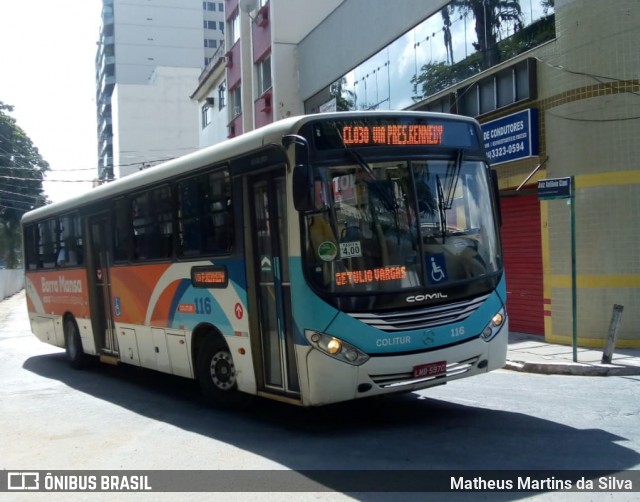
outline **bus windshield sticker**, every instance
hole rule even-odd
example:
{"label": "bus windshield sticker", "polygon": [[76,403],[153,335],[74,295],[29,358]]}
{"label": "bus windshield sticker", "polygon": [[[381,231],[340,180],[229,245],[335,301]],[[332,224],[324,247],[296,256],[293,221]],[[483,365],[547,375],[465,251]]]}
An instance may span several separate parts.
{"label": "bus windshield sticker", "polygon": [[324,261],[329,262],[334,260],[337,255],[337,248],[335,244],[331,241],[323,241],[318,247],[318,256]]}
{"label": "bus windshield sticker", "polygon": [[225,266],[216,266],[212,265],[210,266],[196,266],[191,268],[191,281],[193,286],[199,288],[226,288],[228,285],[228,274]]}
{"label": "bus windshield sticker", "polygon": [[342,259],[347,258],[360,257],[362,256],[361,243],[360,241],[354,241],[350,242],[340,242],[340,258]]}
{"label": "bus windshield sticker", "polygon": [[428,275],[428,279],[431,284],[436,284],[447,280],[447,276],[446,265],[444,254],[440,253],[431,255],[428,261],[427,265]]}

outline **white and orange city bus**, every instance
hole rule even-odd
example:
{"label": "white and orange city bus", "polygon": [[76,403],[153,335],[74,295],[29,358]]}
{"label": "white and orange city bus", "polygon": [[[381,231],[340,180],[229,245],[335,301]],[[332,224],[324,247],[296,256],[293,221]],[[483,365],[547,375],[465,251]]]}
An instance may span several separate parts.
{"label": "white and orange city bus", "polygon": [[65,348],[70,365],[80,367],[91,355],[109,364],[129,364],[198,380],[207,399],[221,405],[233,405],[254,394],[307,407],[383,394],[417,390],[503,367],[506,358],[507,336],[506,293],[498,228],[497,188],[488,164],[478,123],[466,117],[422,112],[345,112],[293,117],[99,187],[79,197],[33,210],[23,217],[27,304],[33,333],[42,341]]}

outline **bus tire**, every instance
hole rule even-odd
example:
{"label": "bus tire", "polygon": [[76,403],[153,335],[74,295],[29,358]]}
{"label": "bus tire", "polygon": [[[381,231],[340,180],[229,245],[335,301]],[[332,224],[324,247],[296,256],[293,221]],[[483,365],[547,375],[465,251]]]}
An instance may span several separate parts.
{"label": "bus tire", "polygon": [[85,355],[83,350],[82,343],[77,325],[73,318],[67,318],[64,322],[65,351],[67,360],[70,366],[75,369],[81,369],[85,363]]}
{"label": "bus tire", "polygon": [[218,336],[208,336],[203,342],[197,355],[197,374],[203,396],[208,403],[220,408],[240,408],[248,405],[251,400],[251,396],[237,390],[236,371],[232,356],[224,340]]}

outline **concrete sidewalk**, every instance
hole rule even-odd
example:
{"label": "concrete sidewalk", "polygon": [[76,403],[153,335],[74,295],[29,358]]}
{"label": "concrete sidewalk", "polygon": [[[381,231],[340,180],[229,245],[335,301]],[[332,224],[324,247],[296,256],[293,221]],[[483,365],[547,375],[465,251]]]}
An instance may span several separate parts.
{"label": "concrete sidewalk", "polygon": [[640,375],[640,349],[616,349],[611,359],[612,364],[601,364],[603,349],[590,349],[577,347],[577,362],[573,362],[573,347],[544,342],[544,336],[531,335],[511,332],[509,336],[509,340],[506,369],[517,371],[546,374],[596,376],[615,376]]}

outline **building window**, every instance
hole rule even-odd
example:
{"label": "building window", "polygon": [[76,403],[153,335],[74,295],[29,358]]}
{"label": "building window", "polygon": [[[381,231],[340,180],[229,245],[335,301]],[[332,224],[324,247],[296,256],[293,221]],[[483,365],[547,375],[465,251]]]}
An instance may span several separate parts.
{"label": "building window", "polygon": [[240,36],[240,18],[239,11],[236,11],[232,19],[229,20],[229,38],[232,46],[239,40]]}
{"label": "building window", "polygon": [[226,88],[226,84],[224,81],[218,88],[218,98],[219,110],[222,110],[226,105],[225,100]]}
{"label": "building window", "polygon": [[[432,100],[437,95],[500,63],[507,61],[555,38],[556,26],[553,2],[544,0],[544,8],[536,9],[523,6],[519,15],[503,2],[447,2],[447,7],[438,11],[355,68],[343,75],[322,92],[316,93],[317,101],[309,100],[305,104],[305,112],[315,112],[327,96],[336,97],[339,103],[339,110],[375,109],[381,107],[392,109],[403,109],[423,100]],[[400,60],[397,56],[410,47],[414,49],[411,55],[413,77],[404,79],[403,83],[394,84],[392,93],[390,87],[391,75],[402,72],[399,68]],[[491,110],[490,95],[475,96],[471,94],[472,90],[455,99],[454,106],[467,101],[480,113]],[[509,104],[509,99],[505,97],[500,106],[504,103]],[[505,89],[509,93],[514,94],[514,89]],[[474,103],[476,97],[483,102]]]}
{"label": "building window", "polygon": [[221,12],[223,12],[224,9],[223,4],[224,3],[218,3],[218,10]]}
{"label": "building window", "polygon": [[[215,11],[216,9],[216,3],[214,2],[205,2],[207,3],[203,3],[203,7],[204,7],[209,11]],[[207,5],[204,5],[205,4]]]}
{"label": "building window", "polygon": [[211,123],[212,119],[212,111],[211,107],[207,104],[204,104],[201,109],[201,121],[203,130],[205,128]]}
{"label": "building window", "polygon": [[[219,26],[219,30],[223,33],[224,33],[224,22],[218,22]],[[215,24],[215,20],[213,23]]]}
{"label": "building window", "polygon": [[258,95],[262,95],[267,89],[271,88],[272,84],[271,73],[270,58],[270,54],[256,65],[258,84]]}
{"label": "building window", "polygon": [[204,46],[210,48],[216,48],[217,46],[217,40],[213,39],[205,39],[204,42]]}
{"label": "building window", "polygon": [[212,30],[216,30],[216,21],[209,21],[205,20],[204,23],[204,28],[207,29]]}
{"label": "building window", "polygon": [[242,113],[241,90],[241,85],[237,85],[234,89],[229,92],[229,100],[231,108],[231,115],[233,119]]}

